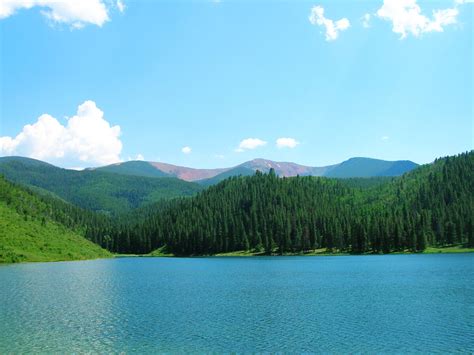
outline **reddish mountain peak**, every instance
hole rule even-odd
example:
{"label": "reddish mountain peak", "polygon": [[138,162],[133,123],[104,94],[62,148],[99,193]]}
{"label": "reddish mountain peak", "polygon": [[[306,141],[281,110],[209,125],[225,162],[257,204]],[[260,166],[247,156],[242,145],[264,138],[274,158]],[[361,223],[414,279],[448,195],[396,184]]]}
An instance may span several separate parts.
{"label": "reddish mountain peak", "polygon": [[151,165],[160,170],[168,174],[175,176],[180,179],[187,181],[194,181],[211,178],[230,169],[227,168],[215,169],[198,169],[179,166],[165,163],[157,162],[150,162]]}
{"label": "reddish mountain peak", "polygon": [[312,167],[305,166],[294,163],[288,162],[277,162],[265,159],[254,159],[250,161],[242,164],[241,166],[255,170],[259,170],[265,172],[273,168],[278,175],[287,177],[299,175],[307,175],[311,173]]}

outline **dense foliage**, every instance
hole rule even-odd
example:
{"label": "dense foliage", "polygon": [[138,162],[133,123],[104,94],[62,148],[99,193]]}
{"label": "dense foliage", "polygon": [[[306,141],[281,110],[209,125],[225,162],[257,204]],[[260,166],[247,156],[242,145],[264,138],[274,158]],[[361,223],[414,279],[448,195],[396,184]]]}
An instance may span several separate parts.
{"label": "dense foliage", "polygon": [[94,211],[116,214],[124,213],[131,210],[160,200],[193,195],[202,189],[198,184],[190,183],[174,178],[156,178],[131,176],[91,170],[77,171],[58,168],[35,160],[15,157],[16,158],[0,158],[0,171],[8,180],[30,186],[35,187],[37,191],[48,192],[80,207]]}
{"label": "dense foliage", "polygon": [[428,245],[441,246],[459,244],[474,246],[474,152],[457,156],[438,160],[433,164],[421,167],[399,178],[380,180],[364,183],[360,179],[342,180],[312,177],[278,178],[272,170],[268,175],[259,173],[251,177],[233,177],[209,188],[193,198],[181,199],[141,210],[139,215],[136,211],[127,222],[124,217],[114,225],[89,229],[89,237],[93,240],[106,235],[107,247],[111,250],[121,252],[146,253],[161,247],[177,255],[199,255],[240,250],[260,250],[270,253],[302,252],[325,247],[330,251],[344,251],[354,253],[387,253],[397,251],[423,251]]}
{"label": "dense foliage", "polygon": [[[21,250],[38,243],[47,235],[49,240],[56,240],[59,245],[69,239],[57,239],[62,232],[66,237],[72,233],[74,238],[82,236],[114,252],[129,253],[147,253],[153,250],[180,255],[202,255],[243,250],[260,251],[266,253],[296,253],[325,248],[330,252],[370,253],[387,253],[397,251],[422,251],[428,246],[462,245],[474,247],[474,153],[470,152],[454,157],[444,158],[397,178],[345,179],[340,180],[321,177],[278,178],[272,170],[267,174],[258,173],[253,176],[232,177],[192,197],[171,200],[161,199],[155,204],[132,203],[128,197],[144,198],[140,191],[148,191],[148,195],[161,194],[161,179],[175,183],[175,179],[143,178],[96,172],[72,172],[36,161],[5,159],[0,165],[10,179],[28,183],[28,188],[13,184],[0,177],[0,213],[3,219],[0,224],[1,244],[4,259],[8,248],[9,255],[24,255],[12,252],[16,238],[21,241]],[[125,198],[129,207],[139,207],[129,213],[117,214],[126,208],[115,209],[115,217],[95,212],[97,199],[113,196],[107,203],[101,202],[101,206],[120,202],[116,194],[131,192]],[[69,199],[79,204],[90,208],[84,209],[70,204]],[[49,248],[51,242],[45,242],[42,248]],[[150,180],[160,181],[156,187]]]}

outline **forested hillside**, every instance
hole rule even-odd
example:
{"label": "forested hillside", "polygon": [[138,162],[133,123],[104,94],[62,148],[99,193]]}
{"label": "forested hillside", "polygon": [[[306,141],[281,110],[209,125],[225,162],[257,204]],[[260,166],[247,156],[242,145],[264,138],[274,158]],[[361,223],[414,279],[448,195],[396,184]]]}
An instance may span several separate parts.
{"label": "forested hillside", "polygon": [[87,229],[87,225],[107,225],[107,219],[92,212],[85,211],[59,200],[53,198],[40,196],[19,186],[11,184],[0,177],[0,262],[73,260],[106,257],[111,256],[108,252],[83,237]]}
{"label": "forested hillside", "polygon": [[[84,174],[73,174],[46,164],[27,164],[14,160],[3,162],[3,171],[9,171],[9,177],[54,192],[48,195],[10,183],[0,178],[1,237],[0,246],[0,258],[15,260],[30,260],[26,249],[41,251],[68,250],[64,242],[72,235],[84,242],[82,236],[113,252],[145,254],[157,249],[178,255],[204,255],[246,250],[271,254],[297,253],[320,249],[330,252],[362,253],[419,252],[430,246],[460,245],[474,247],[474,152],[444,158],[397,178],[384,177],[372,178],[335,179],[322,177],[303,177],[279,178],[272,169],[267,175],[259,172],[253,176],[232,177],[201,192],[196,196],[171,200],[159,199],[159,203],[133,205],[139,207],[131,211],[123,207],[114,210],[115,216],[96,212],[94,196],[114,196],[107,203],[117,203],[117,191],[127,191],[120,183],[131,177],[136,181],[134,196],[143,196],[138,191],[154,194],[156,186],[148,181],[163,179],[143,178],[96,172],[92,175]],[[41,239],[55,240],[58,247],[48,249],[51,243]],[[68,202],[85,201],[78,204],[91,209],[83,209]],[[78,242],[71,239],[72,246]],[[73,253],[72,258],[81,257]],[[101,175],[107,182],[101,181]]]}
{"label": "forested hillside", "polygon": [[0,158],[0,171],[8,180],[26,185],[32,186],[50,192],[59,197],[78,206],[89,210],[117,214],[124,213],[138,207],[164,199],[169,199],[184,196],[191,196],[203,189],[198,184],[190,183],[174,178],[158,178],[131,176],[98,171],[78,171],[63,169],[31,159],[16,158]]}
{"label": "forested hillside", "polygon": [[251,177],[234,177],[213,186],[193,198],[182,199],[160,206],[143,210],[140,217],[131,219],[129,223],[120,223],[111,228],[93,230],[91,235],[106,235],[110,240],[109,247],[112,251],[143,253],[165,246],[167,251],[180,255],[198,255],[241,250],[261,250],[270,253],[299,252],[326,247],[330,251],[343,251],[353,253],[386,253],[398,251],[422,251],[428,246],[443,246],[455,244],[474,246],[474,152],[438,160],[433,164],[421,167],[399,178],[374,180],[366,185],[361,179],[345,180],[311,177],[278,178],[272,170],[268,175],[259,173]]}

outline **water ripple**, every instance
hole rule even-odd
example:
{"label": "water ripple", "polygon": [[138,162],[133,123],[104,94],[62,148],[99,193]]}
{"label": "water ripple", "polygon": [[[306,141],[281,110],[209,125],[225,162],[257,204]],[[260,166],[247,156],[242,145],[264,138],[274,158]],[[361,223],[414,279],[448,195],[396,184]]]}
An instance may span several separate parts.
{"label": "water ripple", "polygon": [[13,265],[0,267],[0,353],[122,353],[187,352],[335,353],[474,353],[474,255],[401,255],[373,257],[335,257],[152,259],[137,258],[80,262]]}

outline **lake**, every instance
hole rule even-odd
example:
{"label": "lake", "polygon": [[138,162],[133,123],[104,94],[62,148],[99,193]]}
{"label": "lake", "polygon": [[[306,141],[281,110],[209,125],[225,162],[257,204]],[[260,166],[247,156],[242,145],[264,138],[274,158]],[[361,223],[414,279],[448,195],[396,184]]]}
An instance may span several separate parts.
{"label": "lake", "polygon": [[125,352],[129,353],[172,352],[327,352],[474,352],[474,254],[440,255],[406,255],[327,257],[162,258],[127,258],[74,262],[21,264],[0,266],[0,352]]}

